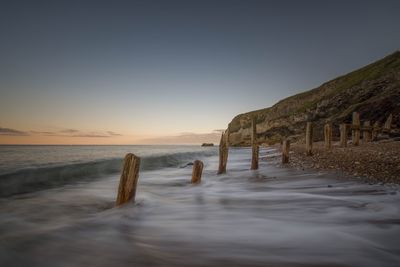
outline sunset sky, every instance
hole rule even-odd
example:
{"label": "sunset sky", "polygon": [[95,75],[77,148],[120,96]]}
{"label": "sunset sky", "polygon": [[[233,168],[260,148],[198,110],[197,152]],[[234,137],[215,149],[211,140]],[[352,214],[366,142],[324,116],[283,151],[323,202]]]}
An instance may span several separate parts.
{"label": "sunset sky", "polygon": [[220,129],[224,129],[234,116],[241,113],[270,106],[285,97],[317,86],[324,82],[381,58],[400,49],[400,1],[159,1],[2,1],[0,8],[0,144],[110,144],[167,143],[217,141]]}

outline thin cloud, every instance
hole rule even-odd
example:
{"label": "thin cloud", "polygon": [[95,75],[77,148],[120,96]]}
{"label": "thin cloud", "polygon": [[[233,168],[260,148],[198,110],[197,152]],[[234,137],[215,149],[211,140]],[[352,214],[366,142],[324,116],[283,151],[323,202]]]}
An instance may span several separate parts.
{"label": "thin cloud", "polygon": [[123,136],[120,134],[116,133],[112,131],[108,131],[106,132],[91,132],[89,133],[81,132],[78,134],[71,135],[71,137],[78,137],[95,138],[107,138],[119,136]]}
{"label": "thin cloud", "polygon": [[196,135],[196,133],[190,132],[181,132],[181,134],[180,132],[178,136],[192,136]]}
{"label": "thin cloud", "polygon": [[59,131],[60,133],[64,133],[71,134],[79,133],[81,131],[74,129],[67,129]]}
{"label": "thin cloud", "polygon": [[20,131],[15,129],[7,128],[0,127],[0,135],[7,136],[26,136],[30,134],[28,132]]}
{"label": "thin cloud", "polygon": [[93,138],[107,138],[111,137],[110,135],[98,134],[78,134],[76,135],[71,135],[71,137],[78,137]]}
{"label": "thin cloud", "polygon": [[70,137],[75,137],[94,138],[108,138],[112,137],[123,136],[120,134],[112,131],[100,132],[87,132],[81,131],[74,129],[64,129],[66,130],[55,131],[57,132],[49,131],[30,131],[32,134],[45,136],[49,136]]}
{"label": "thin cloud", "polygon": [[55,132],[47,131],[29,131],[33,134],[41,135],[50,136],[58,136],[59,134]]}
{"label": "thin cloud", "polygon": [[107,131],[107,133],[111,136],[122,136],[122,134],[116,133],[112,131]]}

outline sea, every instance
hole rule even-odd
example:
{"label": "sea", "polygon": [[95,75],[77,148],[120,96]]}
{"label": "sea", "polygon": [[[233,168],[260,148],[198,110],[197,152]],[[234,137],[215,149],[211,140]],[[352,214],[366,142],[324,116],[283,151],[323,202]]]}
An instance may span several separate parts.
{"label": "sea", "polygon": [[[250,148],[230,148],[226,174],[218,175],[218,147],[137,145],[127,146],[15,146],[1,145],[0,150],[0,266],[220,266],[400,266],[400,187],[394,184],[372,184],[360,179],[348,177],[337,171],[326,172],[298,169],[280,163],[278,151],[273,148],[261,148],[259,170],[250,170],[251,152]],[[124,155],[131,152],[142,158],[135,201],[116,208],[115,203]],[[193,160],[203,160],[204,167],[201,184],[190,184]]]}

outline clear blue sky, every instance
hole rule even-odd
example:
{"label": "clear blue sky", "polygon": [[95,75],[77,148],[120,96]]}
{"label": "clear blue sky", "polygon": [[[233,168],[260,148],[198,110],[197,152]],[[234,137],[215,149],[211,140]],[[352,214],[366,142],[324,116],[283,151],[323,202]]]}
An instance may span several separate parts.
{"label": "clear blue sky", "polygon": [[[135,142],[141,138],[178,134],[182,132],[205,133],[224,128],[236,114],[267,107],[290,95],[313,88],[326,81],[381,58],[400,48],[400,1],[177,1],[111,1],[2,1],[0,11],[0,129],[6,128],[0,136],[0,143],[37,138],[45,131],[40,140],[50,140],[50,133],[79,133],[67,142],[73,143],[80,138],[94,136],[101,143]],[[99,136],[110,131],[116,134],[102,140]]]}

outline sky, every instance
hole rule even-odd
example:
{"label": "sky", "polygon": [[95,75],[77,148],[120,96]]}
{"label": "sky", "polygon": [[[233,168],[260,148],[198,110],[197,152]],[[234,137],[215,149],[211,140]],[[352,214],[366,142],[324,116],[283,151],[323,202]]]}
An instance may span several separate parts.
{"label": "sky", "polygon": [[196,1],[192,0],[180,1],[83,1],[6,1],[0,3],[0,144],[118,144],[191,142],[208,141],[216,142],[220,133],[237,114],[267,107],[288,96],[314,88],[327,81],[370,63],[400,49],[400,1],[286,1],[234,1]]}

